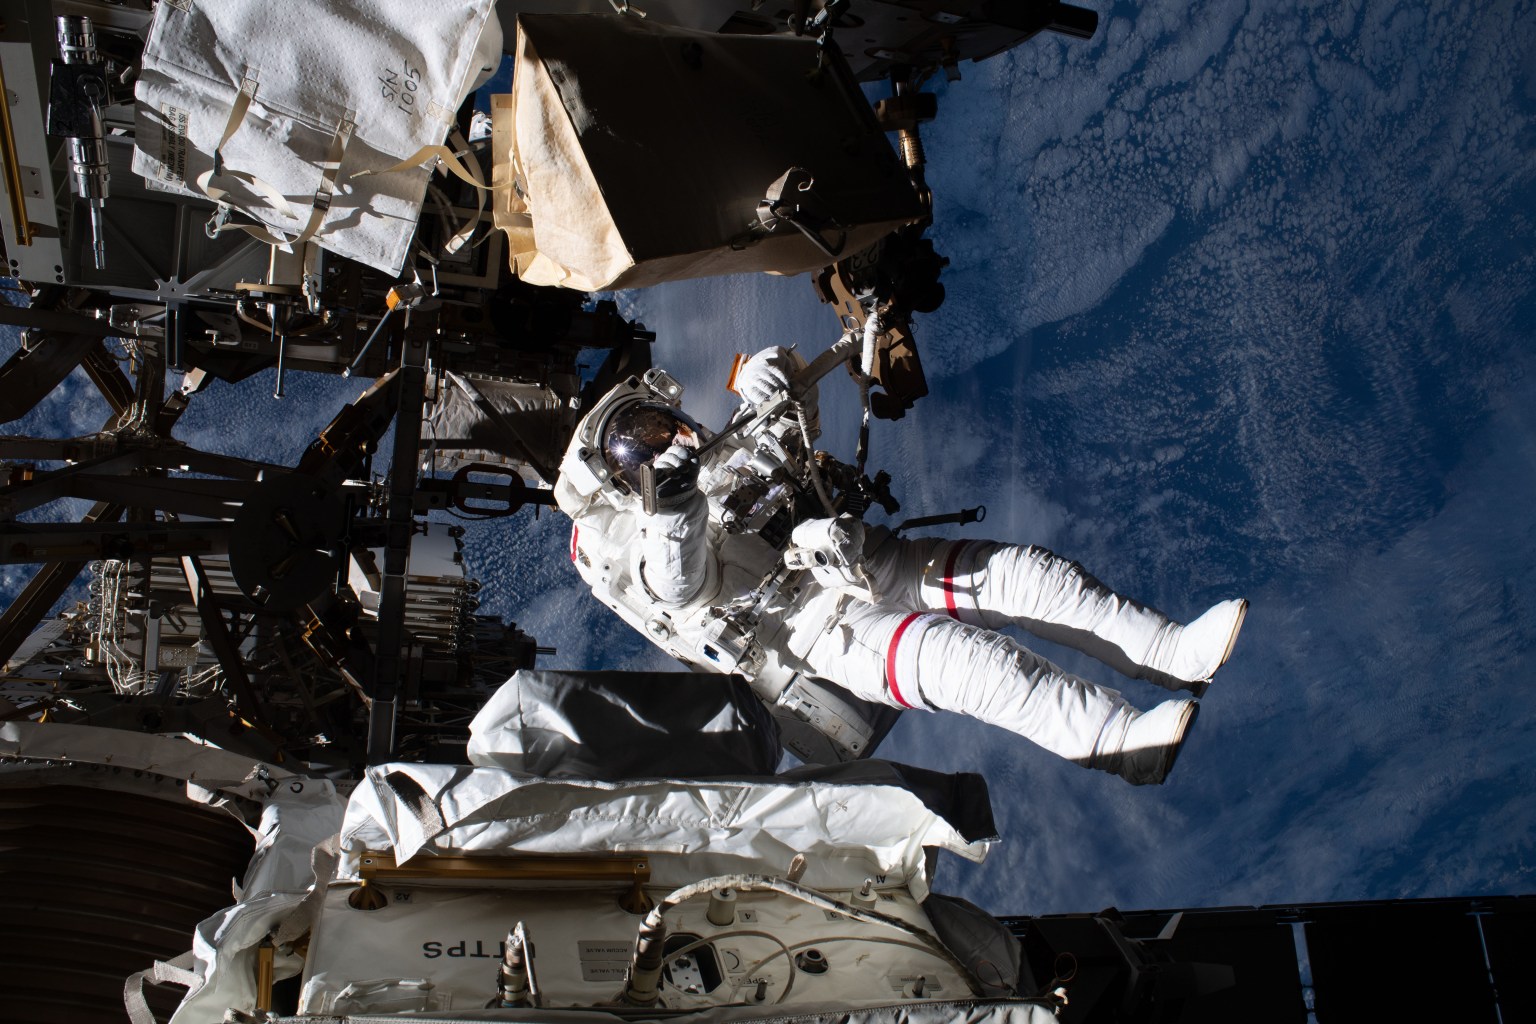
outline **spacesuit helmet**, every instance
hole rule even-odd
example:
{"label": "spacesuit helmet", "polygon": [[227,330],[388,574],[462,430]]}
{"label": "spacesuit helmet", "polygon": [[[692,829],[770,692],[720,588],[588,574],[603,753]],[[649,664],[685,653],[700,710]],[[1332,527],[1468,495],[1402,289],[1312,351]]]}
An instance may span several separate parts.
{"label": "spacesuit helmet", "polygon": [[613,473],[634,494],[641,490],[640,470],[676,444],[696,449],[701,442],[701,426],[677,407],[658,401],[640,401],[626,404],[614,412],[603,427],[601,446],[605,460]]}

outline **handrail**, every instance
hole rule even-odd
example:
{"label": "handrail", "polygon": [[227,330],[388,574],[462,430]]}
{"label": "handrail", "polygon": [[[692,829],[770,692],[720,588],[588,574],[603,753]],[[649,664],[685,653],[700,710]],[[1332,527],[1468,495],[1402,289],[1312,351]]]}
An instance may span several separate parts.
{"label": "handrail", "polygon": [[0,158],[13,220],[16,244],[29,247],[32,243],[31,225],[27,214],[25,198],[23,193],[19,161],[10,113],[3,66],[0,61]]}
{"label": "handrail", "polygon": [[400,865],[390,851],[365,851],[359,857],[359,875],[364,883],[418,879],[479,881],[492,880],[608,882],[628,883],[629,887],[619,905],[631,913],[641,913],[650,909],[651,903],[641,887],[650,880],[650,863],[646,856],[599,855],[427,856],[413,858]]}

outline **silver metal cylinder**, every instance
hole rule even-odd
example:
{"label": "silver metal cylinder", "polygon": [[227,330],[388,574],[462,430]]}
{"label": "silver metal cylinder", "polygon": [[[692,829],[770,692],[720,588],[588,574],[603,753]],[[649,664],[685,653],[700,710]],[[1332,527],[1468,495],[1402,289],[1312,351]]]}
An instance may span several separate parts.
{"label": "silver metal cylinder", "polygon": [[93,25],[89,17],[81,15],[64,15],[56,18],[56,33],[61,56],[66,64],[95,64],[100,62]]}
{"label": "silver metal cylinder", "polygon": [[71,185],[75,195],[87,201],[93,263],[99,270],[105,267],[103,205],[109,194],[109,168],[102,121],[102,112],[109,100],[103,63],[97,47],[93,24],[88,16],[67,15],[56,18],[56,36],[63,64],[85,68],[74,81],[89,110],[89,125],[76,124],[67,138],[67,148]]}
{"label": "silver metal cylinder", "polygon": [[905,165],[909,168],[915,168],[924,166],[926,162],[925,151],[918,129],[915,127],[910,129],[902,129],[898,134],[901,156]]}
{"label": "silver metal cylinder", "polygon": [[67,139],[68,157],[72,189],[77,196],[88,199],[106,199],[109,195],[109,171],[106,144],[99,134],[93,138],[71,137]]}

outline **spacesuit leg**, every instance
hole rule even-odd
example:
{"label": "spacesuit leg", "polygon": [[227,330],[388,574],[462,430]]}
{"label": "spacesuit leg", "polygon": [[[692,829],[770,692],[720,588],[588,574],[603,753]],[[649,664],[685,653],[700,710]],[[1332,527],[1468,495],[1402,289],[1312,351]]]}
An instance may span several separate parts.
{"label": "spacesuit leg", "polygon": [[894,541],[870,554],[877,578],[893,589],[903,577],[914,605],[944,612],[955,619],[993,629],[1015,623],[1042,637],[1087,653],[1121,672],[1173,690],[1199,690],[1228,658],[1246,613],[1246,600],[1221,601],[1188,625],[1175,622],[1156,609],[1114,592],[1076,563],[1042,548],[981,541]]}
{"label": "spacesuit leg", "polygon": [[815,672],[868,700],[911,709],[954,711],[1005,728],[1075,763],[1117,774],[1134,784],[1161,783],[1170,769],[1198,707],[1193,700],[1174,700],[1144,714],[1129,706],[1119,693],[1067,673],[1005,635],[933,614],[906,613],[852,601],[841,620],[815,643],[806,659]]}

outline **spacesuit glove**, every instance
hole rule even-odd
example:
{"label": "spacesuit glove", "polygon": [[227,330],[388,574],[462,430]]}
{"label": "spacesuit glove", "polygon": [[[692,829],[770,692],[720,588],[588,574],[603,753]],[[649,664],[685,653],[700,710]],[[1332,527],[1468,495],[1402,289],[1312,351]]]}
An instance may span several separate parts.
{"label": "spacesuit glove", "polygon": [[808,569],[813,577],[824,586],[873,603],[878,602],[878,594],[863,565],[863,554],[866,536],[864,522],[845,513],[837,517],[808,520],[796,526],[791,535],[791,544],[784,556],[786,566],[792,569]]}
{"label": "spacesuit glove", "polygon": [[652,462],[656,481],[656,493],[658,500],[670,505],[678,503],[696,488],[700,469],[700,465],[697,453],[694,449],[678,444],[673,444]]}
{"label": "spacesuit glove", "polygon": [[806,561],[806,567],[821,566],[839,569],[854,567],[861,564],[866,533],[864,523],[851,515],[844,514],[837,517],[806,520],[795,527],[792,533],[790,551],[796,553],[796,557]]}
{"label": "spacesuit glove", "polygon": [[737,390],[745,400],[755,406],[762,405],[777,395],[788,391],[792,374],[798,369],[786,349],[776,346],[762,350],[751,357],[739,370],[734,383]]}

